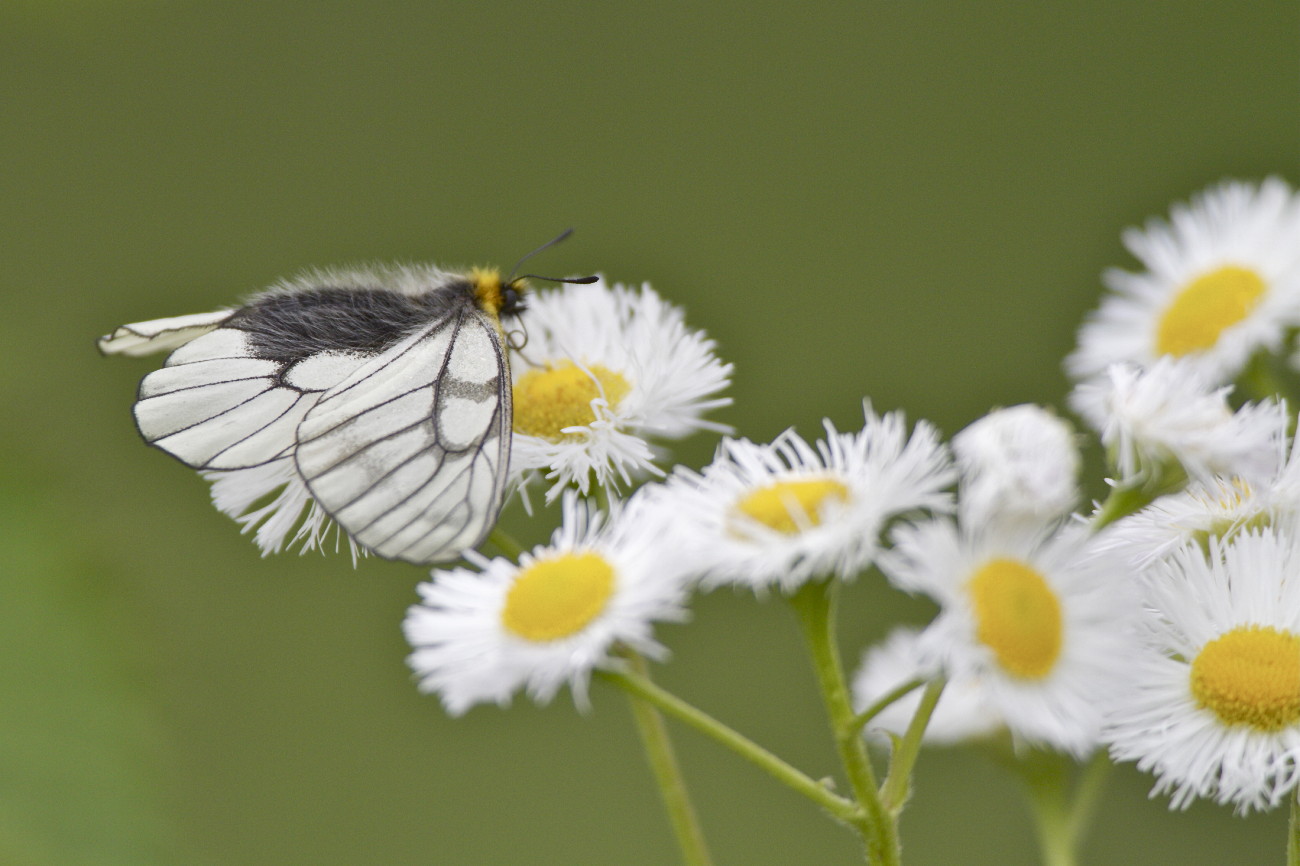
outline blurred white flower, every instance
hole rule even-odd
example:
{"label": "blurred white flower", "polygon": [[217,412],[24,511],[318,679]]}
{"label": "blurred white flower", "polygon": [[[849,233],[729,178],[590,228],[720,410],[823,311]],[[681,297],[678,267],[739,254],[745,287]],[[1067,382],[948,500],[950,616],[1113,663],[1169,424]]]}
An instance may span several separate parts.
{"label": "blurred white flower", "polygon": [[[925,634],[912,628],[900,627],[891,632],[883,642],[866,650],[853,681],[854,707],[860,713],[898,687],[917,679],[926,679],[939,673],[934,652],[924,646]],[[947,682],[925,730],[923,741],[937,745],[949,745],[989,737],[1004,729],[1003,721],[989,701],[980,679],[976,676]],[[901,736],[907,729],[918,708],[925,687],[921,686],[890,705],[873,718],[866,728],[866,734],[878,740],[884,731]]]}
{"label": "blurred white flower", "polygon": [[1094,428],[1110,451],[1121,483],[1160,475],[1176,462],[1192,479],[1207,480],[1215,476],[1238,477],[1248,480],[1271,477],[1278,471],[1284,454],[1289,420],[1285,405],[1270,401],[1246,405],[1234,412],[1227,401],[1231,386],[1214,388],[1188,363],[1166,358],[1145,369],[1127,365],[1112,365],[1099,380],[1078,385],[1070,395],[1070,405]]}
{"label": "blurred white flower", "polygon": [[1286,329],[1300,321],[1300,199],[1284,181],[1275,177],[1260,183],[1226,182],[1202,192],[1188,205],[1173,206],[1169,222],[1151,220],[1144,229],[1129,228],[1123,235],[1124,244],[1147,269],[1139,274],[1115,269],[1106,271],[1104,280],[1112,291],[1080,330],[1078,347],[1065,364],[1076,380],[1097,376],[1113,363],[1124,362],[1147,367],[1165,355],[1183,358],[1215,385],[1232,381],[1256,350],[1279,351]]}
{"label": "blurred white flower", "polygon": [[895,529],[893,549],[880,556],[879,566],[902,590],[925,592],[941,605],[941,612],[925,631],[923,639],[950,681],[966,690],[979,690],[978,705],[991,708],[1014,736],[1081,756],[1097,746],[1105,708],[1120,683],[1134,645],[1130,623],[1138,608],[1114,559],[1103,554],[1085,525],[1067,521],[1056,527],[1033,531],[998,521],[962,531],[947,518]]}
{"label": "blurred white flower", "polygon": [[1077,480],[1081,461],[1071,426],[1053,413],[1039,406],[1025,404],[992,411],[966,427],[953,438],[952,447],[961,477],[958,494],[958,509],[963,525],[980,525],[992,519],[1039,524],[1051,522],[1071,511],[1079,497]]}

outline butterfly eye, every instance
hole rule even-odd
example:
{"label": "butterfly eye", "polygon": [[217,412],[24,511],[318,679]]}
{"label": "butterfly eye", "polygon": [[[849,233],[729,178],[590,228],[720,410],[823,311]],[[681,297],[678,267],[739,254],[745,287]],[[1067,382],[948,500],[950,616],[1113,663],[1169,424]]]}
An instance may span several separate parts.
{"label": "butterfly eye", "polygon": [[520,313],[525,309],[524,288],[523,279],[519,278],[506,283],[502,289],[502,304],[498,314],[501,317],[516,315]]}

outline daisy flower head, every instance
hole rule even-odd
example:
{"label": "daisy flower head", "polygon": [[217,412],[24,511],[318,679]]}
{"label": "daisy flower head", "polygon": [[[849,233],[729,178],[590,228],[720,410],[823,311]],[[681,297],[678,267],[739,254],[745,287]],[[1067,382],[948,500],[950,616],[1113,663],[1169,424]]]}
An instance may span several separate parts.
{"label": "daisy flower head", "polygon": [[[907,626],[895,629],[883,642],[866,650],[852,684],[855,710],[862,712],[895,689],[911,681],[928,679],[939,673],[934,651],[926,646],[927,634]],[[944,746],[991,737],[1005,727],[977,678],[948,680],[923,735],[924,742]],[[889,705],[871,720],[865,733],[877,740],[886,732],[899,736],[905,733],[920,704],[923,688],[917,688]]]}
{"label": "daisy flower head", "polygon": [[982,692],[980,702],[990,707],[1015,737],[1078,755],[1085,754],[1099,742],[1104,708],[1122,677],[1134,643],[1128,623],[1137,608],[1113,559],[1103,554],[1086,527],[1066,520],[1056,527],[1033,529],[996,522],[975,531],[963,531],[947,518],[897,528],[892,549],[880,558],[880,567],[895,584],[908,592],[925,592],[941,605],[941,612],[926,630],[927,641],[951,682]]}
{"label": "daisy flower head", "polygon": [[1192,365],[1173,359],[1162,359],[1146,369],[1129,365],[1113,364],[1099,380],[1077,385],[1070,395],[1070,404],[1100,435],[1123,482],[1144,478],[1159,478],[1176,464],[1193,479],[1206,480],[1216,476],[1238,476],[1247,480],[1270,477],[1278,471],[1285,448],[1288,419],[1285,405],[1270,401],[1246,405],[1234,412],[1226,400],[1232,386],[1212,387]]}
{"label": "daisy flower head", "polygon": [[1165,355],[1185,359],[1213,383],[1231,382],[1256,350],[1278,351],[1287,328],[1297,323],[1300,309],[1300,199],[1284,181],[1275,177],[1258,184],[1228,181],[1205,191],[1187,204],[1173,207],[1169,221],[1153,220],[1143,229],[1129,228],[1122,237],[1126,246],[1146,269],[1138,274],[1113,268],[1103,275],[1111,293],[1080,330],[1078,349],[1065,361],[1069,373],[1080,380],[1099,375],[1112,363],[1125,362],[1147,367]]}
{"label": "daisy flower head", "polygon": [[1271,529],[1242,533],[1225,544],[1212,537],[1210,557],[1198,545],[1188,545],[1152,565],[1143,575],[1143,593],[1155,612],[1142,629],[1146,651],[1135,655],[1131,665],[1132,689],[1112,713],[1106,734],[1114,759],[1136,761],[1139,769],[1156,775],[1154,793],[1171,793],[1171,808],[1184,808],[1198,797],[1233,804],[1239,813],[1276,807],[1292,794],[1300,777],[1300,579],[1300,544],[1292,534]]}
{"label": "daisy flower head", "polygon": [[909,436],[901,412],[878,416],[864,403],[865,425],[858,433],[839,433],[829,421],[825,422],[826,437],[812,445],[789,429],[767,445],[734,438],[723,441],[713,462],[699,473],[679,467],[655,499],[682,546],[695,557],[703,586],[734,584],[761,590],[774,586],[791,593],[810,578],[833,576],[849,580],[873,561],[885,522],[890,516],[920,508],[945,510],[951,507],[946,487],[955,479],[950,460],[934,428],[921,421]]}
{"label": "daisy flower head", "polygon": [[1069,512],[1078,500],[1077,478],[1080,467],[1080,457],[1072,427],[1052,412],[1036,405],[1025,404],[993,411],[969,425],[953,438],[952,448],[960,474],[958,505],[963,525],[980,525],[994,518],[1033,523],[1051,522]]}
{"label": "daisy flower head", "polygon": [[637,289],[601,281],[587,285],[570,284],[529,297],[526,315],[527,345],[512,364],[514,428],[511,472],[523,483],[540,476],[553,483],[546,496],[552,502],[566,486],[575,485],[585,495],[593,482],[600,486],[629,484],[634,477],[663,474],[655,465],[657,455],[652,440],[679,439],[699,430],[728,431],[727,427],[702,418],[704,412],[731,404],[730,398],[716,396],[728,385],[733,365],[722,363],[715,354],[715,343],[700,331],[686,327],[683,310],[666,302],[646,284]]}
{"label": "daisy flower head", "polygon": [[1210,536],[1225,542],[1237,534],[1252,529],[1300,526],[1300,451],[1293,441],[1281,467],[1273,477],[1250,482],[1238,477],[1217,477],[1190,485],[1184,490],[1158,498],[1146,507],[1115,522],[1106,535],[1116,547],[1126,553],[1136,568],[1144,568],[1156,559],[1190,543],[1195,543],[1208,553]]}
{"label": "daisy flower head", "polygon": [[438,693],[448,713],[459,716],[476,703],[508,704],[515,691],[523,689],[537,702],[546,703],[567,683],[578,705],[584,708],[591,669],[617,666],[616,647],[627,647],[653,658],[663,658],[667,652],[652,636],[653,621],[684,621],[686,588],[682,562],[662,546],[659,528],[646,517],[638,496],[604,517],[569,491],[562,500],[563,522],[549,544],[522,555],[518,564],[499,558],[488,560],[471,551],[465,556],[475,567],[433,571],[433,580],[417,587],[423,601],[410,608],[402,628],[414,651],[407,660],[418,678],[420,691]]}
{"label": "daisy flower head", "polygon": [[240,524],[242,534],[254,533],[254,540],[264,557],[296,544],[303,553],[315,549],[324,550],[331,530],[335,533],[335,548],[346,537],[354,565],[359,557],[368,553],[339,527],[312,496],[291,459],[281,458],[261,465],[235,470],[202,472],[203,477],[211,483],[211,496],[214,506]]}

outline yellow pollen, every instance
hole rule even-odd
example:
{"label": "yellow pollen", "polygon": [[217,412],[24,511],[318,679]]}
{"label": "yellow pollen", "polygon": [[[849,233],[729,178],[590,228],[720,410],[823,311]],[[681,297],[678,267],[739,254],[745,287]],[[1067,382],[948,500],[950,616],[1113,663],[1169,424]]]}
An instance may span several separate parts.
{"label": "yellow pollen", "polygon": [[756,489],[738,501],[735,507],[740,513],[780,532],[794,534],[811,526],[819,526],[823,509],[828,502],[846,502],[849,498],[849,491],[846,485],[836,479],[810,479],[780,482]]}
{"label": "yellow pollen", "polygon": [[993,651],[1000,665],[1010,674],[1025,679],[1040,679],[1050,674],[1060,654],[1063,640],[1063,624],[1059,600],[1042,575],[1031,567],[1017,560],[1001,558],[988,561],[975,572],[965,586],[973,601],[977,638]]}
{"label": "yellow pollen", "polygon": [[1222,332],[1246,318],[1262,299],[1266,289],[1265,281],[1256,271],[1241,266],[1227,265],[1202,275],[1183,287],[1165,310],[1157,325],[1156,350],[1158,354],[1180,356],[1212,348],[1217,342]]}
{"label": "yellow pollen", "polygon": [[1244,725],[1260,731],[1272,732],[1296,725],[1300,720],[1300,636],[1271,627],[1251,625],[1234,628],[1203,646],[1191,665],[1190,686],[1198,705],[1211,711],[1226,725]]}
{"label": "yellow pollen", "polygon": [[621,374],[596,364],[580,367],[570,361],[563,361],[525,372],[514,385],[513,396],[514,430],[519,433],[558,442],[571,436],[563,432],[566,428],[591,424],[596,418],[591,402],[603,396],[612,409],[631,391],[631,385]]}
{"label": "yellow pollen", "polygon": [[597,553],[581,553],[568,553],[537,562],[520,572],[508,593],[502,615],[502,623],[506,630],[523,639],[538,642],[557,640],[578,633],[605,609],[614,588],[614,568]]}

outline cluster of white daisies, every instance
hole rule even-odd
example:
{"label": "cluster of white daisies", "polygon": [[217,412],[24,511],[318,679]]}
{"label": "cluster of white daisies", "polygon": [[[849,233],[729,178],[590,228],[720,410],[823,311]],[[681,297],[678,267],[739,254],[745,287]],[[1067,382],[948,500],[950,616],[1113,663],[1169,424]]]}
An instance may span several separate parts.
{"label": "cluster of white daisies", "polygon": [[[562,498],[562,525],[549,543],[513,560],[468,554],[469,567],[436,570],[404,623],[419,683],[456,715],[481,702],[505,703],[520,689],[544,702],[567,684],[581,703],[592,670],[620,666],[624,649],[662,659],[652,624],[683,619],[691,591],[729,585],[786,593],[814,580],[847,580],[876,567],[895,587],[934,598],[940,612],[925,629],[900,629],[866,652],[853,686],[861,708],[913,679],[942,675],[947,684],[925,736],[938,744],[997,736],[1082,756],[1101,748],[1152,773],[1177,807],[1207,797],[1243,810],[1273,808],[1295,789],[1300,771],[1300,448],[1292,447],[1292,414],[1280,399],[1230,403],[1233,385],[1262,382],[1265,370],[1300,366],[1290,341],[1300,323],[1300,198],[1280,179],[1257,184],[1227,183],[1123,238],[1144,270],[1106,273],[1110,293],[1080,332],[1079,346],[1065,364],[1077,384],[1069,403],[1108,449],[1111,495],[1102,506],[1080,507],[1078,434],[1054,412],[1028,405],[993,411],[945,444],[932,426],[866,410],[863,429],[842,433],[827,422],[824,437],[811,443],[790,430],[766,444],[726,437],[710,466],[664,472],[660,442],[719,427],[701,416],[719,405],[732,370],[715,356],[715,346],[649,288],[569,285],[530,300],[527,349],[514,364],[514,482],[547,484],[547,500]],[[876,730],[902,732],[919,700],[913,692],[871,722]],[[594,487],[614,502],[603,509],[584,498]]]}

